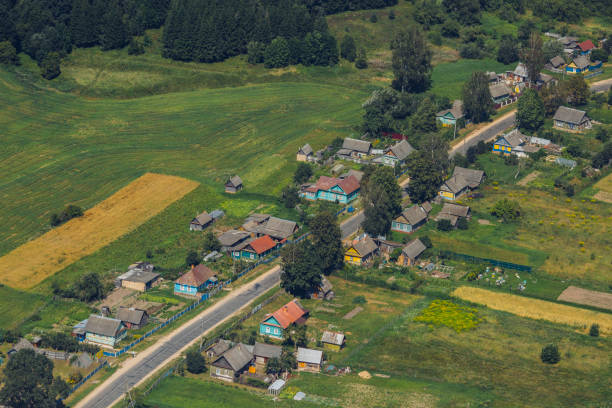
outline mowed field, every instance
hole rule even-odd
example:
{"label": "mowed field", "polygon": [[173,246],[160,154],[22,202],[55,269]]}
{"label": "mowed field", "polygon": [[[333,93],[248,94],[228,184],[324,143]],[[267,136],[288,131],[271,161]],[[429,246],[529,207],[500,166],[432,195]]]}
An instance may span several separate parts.
{"label": "mowed field", "polygon": [[491,291],[484,289],[463,286],[456,289],[452,292],[452,296],[475,303],[484,305],[492,309],[499,310],[534,319],[540,319],[571,326],[581,330],[586,330],[591,324],[595,323],[599,324],[602,335],[608,336],[612,335],[612,315],[603,313],[526,297],[515,295]]}
{"label": "mowed field", "polygon": [[597,182],[593,187],[599,190],[594,196],[598,200],[612,204],[612,174],[609,175],[602,179]]}
{"label": "mowed field", "polygon": [[[333,86],[304,83],[285,83],[169,94],[130,100],[91,100],[25,86],[18,82],[12,74],[0,70],[0,132],[3,138],[3,148],[0,152],[0,225],[6,226],[0,232],[0,256],[46,231],[50,215],[71,203],[87,209],[103,200],[145,172],[171,174],[204,183],[218,195],[222,192],[225,178],[238,173],[245,183],[245,194],[257,193],[260,197],[252,197],[241,212],[252,210],[263,201],[262,195],[277,196],[295,168],[295,152],[307,141],[317,150],[336,137],[356,135],[352,128],[358,121],[365,93]],[[193,208],[190,212],[192,216],[206,208]]]}
{"label": "mowed field", "polygon": [[92,208],[86,211],[83,216],[72,220],[19,247],[0,258],[0,282],[17,289],[27,289],[32,287],[81,258],[94,252],[139,226],[158,214],[170,204],[180,199],[198,186],[197,182],[178,177],[147,173]]}

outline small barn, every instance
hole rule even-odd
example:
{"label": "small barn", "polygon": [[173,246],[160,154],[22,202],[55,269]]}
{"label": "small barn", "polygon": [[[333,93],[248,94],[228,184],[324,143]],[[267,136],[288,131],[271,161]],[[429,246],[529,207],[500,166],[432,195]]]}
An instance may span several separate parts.
{"label": "small barn", "polygon": [[240,177],[236,175],[228,179],[228,180],[225,184],[225,192],[228,193],[234,194],[243,189],[243,183]]}
{"label": "small barn", "polygon": [[221,252],[231,252],[235,250],[241,244],[250,237],[250,233],[245,231],[234,230],[230,230],[221,234],[218,238],[221,245]]}
{"label": "small barn", "polygon": [[160,274],[149,271],[146,271],[138,269],[132,269],[124,274],[120,275],[117,279],[118,282],[120,282],[120,286],[126,288],[142,292],[144,292],[148,290],[156,284],[160,277]]}
{"label": "small barn", "polygon": [[275,358],[280,359],[282,354],[282,347],[277,345],[268,344],[256,342],[253,350],[254,360],[256,365],[260,370],[264,368],[268,361],[269,360]]}
{"label": "small barn", "polygon": [[436,218],[437,221],[444,219],[449,220],[452,226],[455,227],[459,218],[471,218],[470,207],[451,203],[445,203],[442,209]]}
{"label": "small barn", "polygon": [[192,231],[201,231],[213,223],[213,218],[206,212],[202,212],[202,213],[198,215],[190,222],[189,229]]}
{"label": "small barn", "polygon": [[132,308],[120,307],[117,313],[117,319],[121,320],[124,325],[129,329],[139,329],[143,327],[147,324],[149,316],[147,312],[144,310]]}
{"label": "small barn", "polygon": [[296,156],[296,160],[302,162],[312,161],[313,159],[313,151],[312,147],[308,144],[303,145],[298,151]]}
{"label": "small barn", "polygon": [[322,351],[318,350],[311,349],[299,347],[298,348],[297,354],[296,358],[298,366],[297,371],[320,372],[323,359],[323,355]]}
{"label": "small barn", "polygon": [[397,262],[399,265],[406,266],[411,266],[415,264],[417,258],[427,249],[425,245],[419,239],[415,239],[407,244],[402,250]]}
{"label": "small barn", "polygon": [[335,351],[340,351],[344,344],[345,340],[345,336],[343,333],[337,332],[328,331],[324,331],[321,338],[321,342],[324,348],[328,350]]}

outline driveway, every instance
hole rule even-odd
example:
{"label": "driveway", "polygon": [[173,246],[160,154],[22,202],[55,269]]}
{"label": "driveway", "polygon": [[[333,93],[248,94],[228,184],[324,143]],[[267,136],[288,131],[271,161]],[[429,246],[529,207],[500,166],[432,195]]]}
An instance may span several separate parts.
{"label": "driveway", "polygon": [[75,406],[75,408],[105,408],[110,407],[122,399],[126,391],[137,385],[175,358],[201,336],[209,331],[279,283],[281,271],[280,267],[276,266],[253,281],[236,289],[215,305],[204,310],[197,316],[160,340],[155,344],[139,354],[133,359],[129,359],[122,363],[123,366],[101,385]]}
{"label": "driveway", "polygon": [[514,125],[516,114],[516,110],[513,111],[506,114],[480,129],[476,130],[468,135],[463,141],[449,150],[449,156],[452,157],[458,153],[465,155],[469,147],[474,146],[481,141],[486,142],[494,138],[506,129]]}
{"label": "driveway", "polygon": [[612,78],[608,79],[592,83],[590,86],[591,91],[594,92],[606,92],[611,88],[612,84]]}

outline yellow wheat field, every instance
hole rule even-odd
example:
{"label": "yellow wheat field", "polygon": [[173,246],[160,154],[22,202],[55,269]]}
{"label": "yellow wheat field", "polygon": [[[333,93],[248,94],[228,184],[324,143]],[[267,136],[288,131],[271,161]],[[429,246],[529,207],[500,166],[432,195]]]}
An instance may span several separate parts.
{"label": "yellow wheat field", "polygon": [[501,293],[478,288],[468,287],[463,286],[456,289],[451,295],[472,302],[484,305],[492,309],[499,310],[534,319],[541,319],[573,326],[577,326],[579,328],[590,327],[591,324],[596,323],[600,325],[600,333],[607,336],[612,335],[612,315],[578,308],[546,301],[509,294]]}
{"label": "yellow wheat field", "polygon": [[178,177],[148,173],[132,182],[102,202],[85,212],[83,217],[74,219],[17,248],[0,258],[0,282],[9,286],[20,289],[30,288],[85,256],[91,254],[139,226],[149,219],[158,214],[169,205],[178,200],[198,186],[197,182]]}

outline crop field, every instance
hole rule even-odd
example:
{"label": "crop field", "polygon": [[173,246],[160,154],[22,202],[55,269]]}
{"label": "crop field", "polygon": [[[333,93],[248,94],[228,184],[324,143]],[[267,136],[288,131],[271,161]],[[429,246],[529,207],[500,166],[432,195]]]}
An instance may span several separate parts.
{"label": "crop field", "polygon": [[612,311],[612,294],[588,290],[573,286],[570,286],[562,292],[558,298],[558,300],[574,303],[592,306],[603,309],[608,309]]}
{"label": "crop field", "polygon": [[183,178],[147,173],[84,213],[82,217],[73,219],[35,239],[24,244],[0,258],[0,282],[15,288],[22,289],[30,288],[79,259],[94,252],[123,235],[129,232],[159,213],[169,205],[197,187],[198,183]]}
{"label": "crop field", "polygon": [[594,198],[607,203],[612,203],[612,174],[609,175],[602,179],[597,182],[593,187],[599,190],[594,196]]}
{"label": "crop field", "polygon": [[546,320],[557,323],[568,325],[582,331],[588,328],[591,324],[596,323],[600,325],[600,330],[603,335],[612,335],[612,315],[554,303],[537,299],[526,298],[521,296],[490,291],[485,289],[470,287],[461,287],[452,292],[453,296],[475,303],[481,304],[493,309],[512,313],[524,317],[540,320]]}

